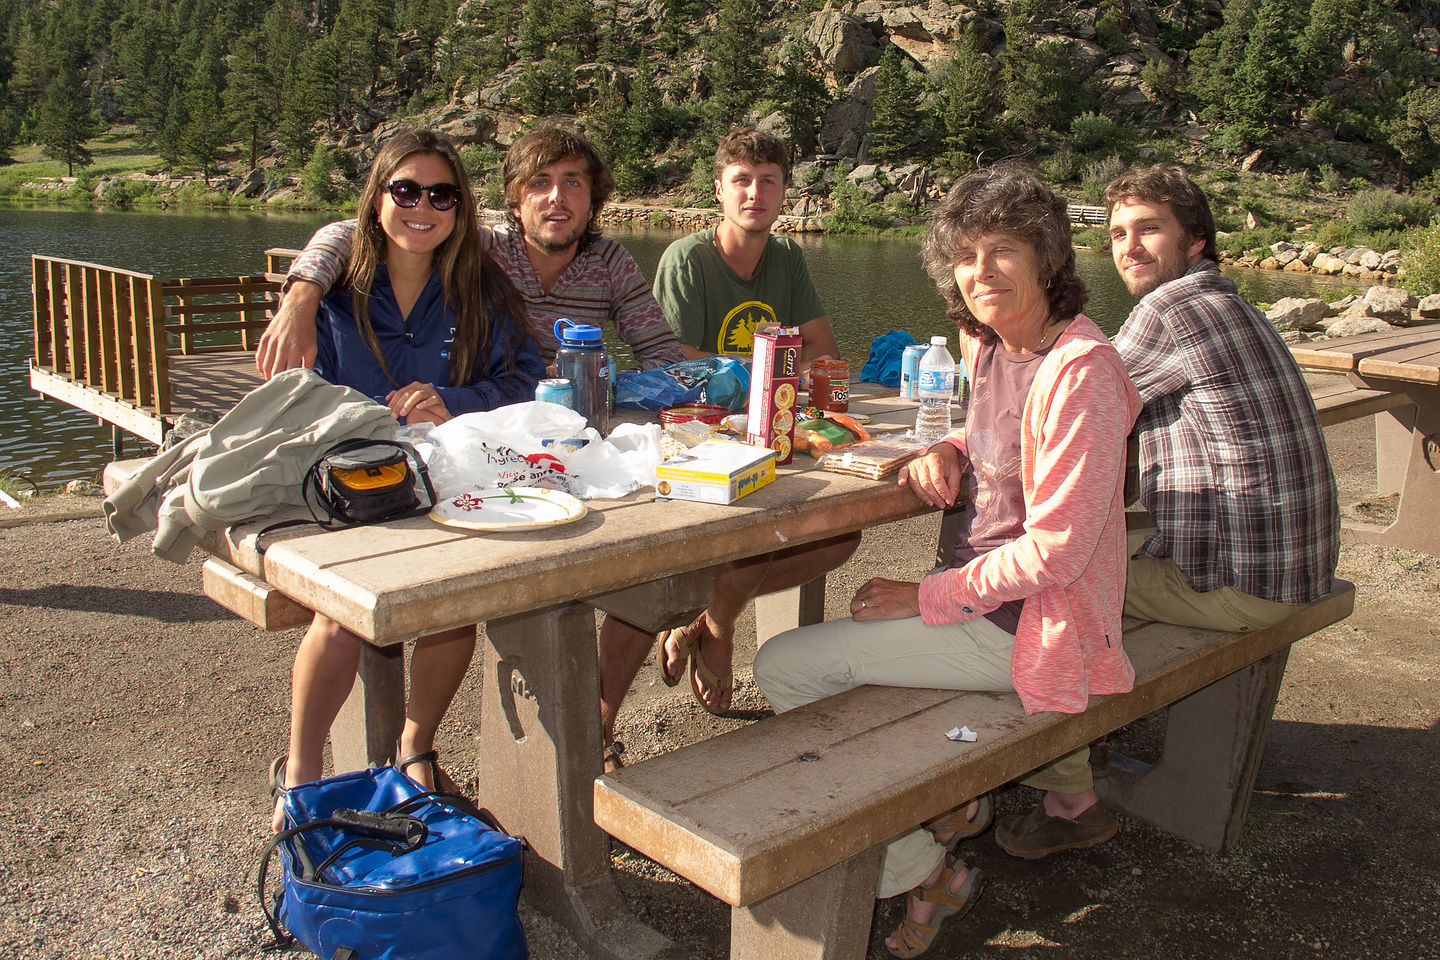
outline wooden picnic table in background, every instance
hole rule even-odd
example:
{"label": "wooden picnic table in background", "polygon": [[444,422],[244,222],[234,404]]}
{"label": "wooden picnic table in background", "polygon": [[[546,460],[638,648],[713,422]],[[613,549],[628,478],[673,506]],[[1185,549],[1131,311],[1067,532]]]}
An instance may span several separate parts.
{"label": "wooden picnic table in background", "polygon": [[1345,525],[1345,533],[1354,539],[1440,555],[1440,324],[1430,324],[1295,346],[1292,353],[1303,370],[1343,374],[1358,388],[1404,396],[1409,403],[1393,406],[1376,419],[1377,473],[1380,494],[1400,493],[1395,521],[1387,527],[1351,521]]}

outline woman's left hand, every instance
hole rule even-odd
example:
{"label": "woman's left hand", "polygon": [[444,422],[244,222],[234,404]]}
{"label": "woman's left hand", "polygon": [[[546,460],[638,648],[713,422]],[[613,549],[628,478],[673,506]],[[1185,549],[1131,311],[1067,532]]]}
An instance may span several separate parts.
{"label": "woman's left hand", "polygon": [[451,419],[451,414],[433,386],[426,383],[414,382],[389,393],[386,398],[391,415],[405,424],[427,423],[441,424]]}
{"label": "woman's left hand", "polygon": [[888,580],[884,578],[873,578],[861,586],[856,592],[850,604],[852,618],[856,621],[904,619],[919,616],[918,583]]}

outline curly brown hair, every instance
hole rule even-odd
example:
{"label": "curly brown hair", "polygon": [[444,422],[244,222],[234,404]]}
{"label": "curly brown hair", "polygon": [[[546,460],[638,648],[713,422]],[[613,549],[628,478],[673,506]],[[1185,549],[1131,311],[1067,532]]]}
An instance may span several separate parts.
{"label": "curly brown hair", "polygon": [[983,340],[996,334],[978,321],[966,305],[953,272],[964,246],[988,234],[1001,234],[1029,244],[1036,251],[1040,285],[1044,286],[1051,317],[1069,319],[1080,312],[1090,295],[1077,270],[1066,204],[1032,174],[1017,164],[1000,164],[966,176],[955,185],[936,208],[922,250],[922,263],[947,303],[947,316],[966,332]]}
{"label": "curly brown hair", "polygon": [[417,154],[436,155],[448,164],[459,193],[453,230],[434,252],[434,265],[440,272],[447,305],[454,311],[456,327],[450,360],[450,384],[459,385],[469,382],[476,358],[489,356],[492,329],[490,305],[497,300],[515,319],[507,357],[513,363],[525,338],[530,337],[524,301],[506,275],[479,244],[476,205],[461,158],[449,139],[433,129],[402,127],[389,137],[377,153],[358,202],[358,223],[353,235],[350,265],[345,281],[352,291],[353,315],[365,341],[379,361],[382,371],[394,383],[368,316],[368,301],[378,264],[385,258],[386,238],[380,224],[375,202],[396,168],[408,157]]}
{"label": "curly brown hair", "polygon": [[1182,229],[1191,238],[1204,239],[1205,245],[1201,255],[1205,259],[1218,260],[1214,219],[1207,197],[1182,166],[1172,163],[1162,163],[1127,171],[1107,186],[1104,196],[1107,218],[1116,205],[1124,201],[1137,200],[1151,204],[1167,206],[1174,214]]}
{"label": "curly brown hair", "polygon": [[514,212],[523,199],[525,189],[543,168],[571,157],[581,157],[590,181],[590,217],[580,242],[582,246],[602,235],[600,218],[603,207],[614,193],[615,183],[610,169],[578,128],[554,121],[545,121],[515,140],[507,150],[503,166],[504,190],[507,223],[518,231],[521,226]]}

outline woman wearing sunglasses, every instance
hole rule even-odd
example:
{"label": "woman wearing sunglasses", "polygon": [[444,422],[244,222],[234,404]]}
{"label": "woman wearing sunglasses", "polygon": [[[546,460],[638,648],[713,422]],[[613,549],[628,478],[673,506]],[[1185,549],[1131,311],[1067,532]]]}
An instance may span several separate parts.
{"label": "woman wearing sunglasses", "polygon": [[453,416],[531,399],[544,366],[526,326],[523,299],[478,243],[475,204],[459,157],[449,140],[431,130],[401,129],[379,150],[357,207],[361,229],[354,231],[347,281],[324,299],[317,321],[319,338],[315,370],[329,381],[349,385],[386,404],[402,423],[443,422]]}
{"label": "woman wearing sunglasses", "polygon": [[[523,302],[506,276],[479,246],[474,202],[458,155],[449,140],[430,130],[401,129],[380,148],[360,199],[347,282],[324,299],[317,321],[319,340],[315,371],[328,380],[358,389],[385,405],[403,423],[442,423],[456,415],[531,399],[544,366],[526,325]],[[321,777],[325,737],[355,681],[362,639],[317,613],[297,652],[292,674],[291,727],[288,756],[276,761],[272,773],[276,802],[271,829],[284,827],[280,791]],[[427,788],[455,789],[436,764],[433,736],[468,667],[476,640],[472,626],[419,638],[415,645],[405,723],[397,747],[398,765]]]}

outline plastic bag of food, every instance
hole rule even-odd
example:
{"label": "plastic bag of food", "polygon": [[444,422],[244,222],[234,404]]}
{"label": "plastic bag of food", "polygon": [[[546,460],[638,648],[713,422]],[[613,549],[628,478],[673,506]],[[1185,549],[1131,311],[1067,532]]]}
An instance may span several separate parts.
{"label": "plastic bag of food", "polygon": [[650,370],[621,371],[616,382],[616,406],[653,410],[685,403],[710,403],[733,411],[745,409],[748,402],[750,375],[748,367],[738,358],[718,355],[692,359]]}

